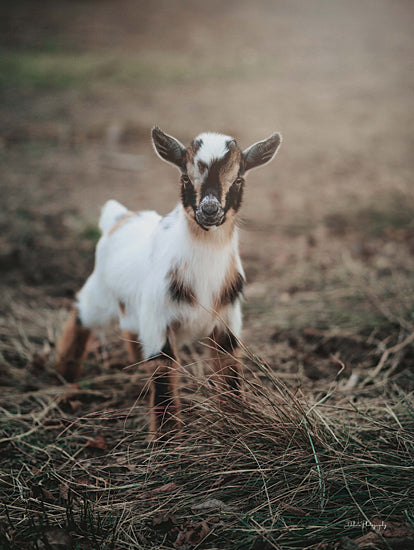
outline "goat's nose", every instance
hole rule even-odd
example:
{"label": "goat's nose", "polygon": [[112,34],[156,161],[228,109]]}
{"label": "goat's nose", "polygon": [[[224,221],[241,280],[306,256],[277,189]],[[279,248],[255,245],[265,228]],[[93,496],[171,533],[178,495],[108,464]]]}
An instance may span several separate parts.
{"label": "goat's nose", "polygon": [[201,204],[201,209],[203,213],[207,216],[213,216],[217,214],[219,210],[220,206],[218,202],[219,201],[213,200],[209,201],[206,201]]}

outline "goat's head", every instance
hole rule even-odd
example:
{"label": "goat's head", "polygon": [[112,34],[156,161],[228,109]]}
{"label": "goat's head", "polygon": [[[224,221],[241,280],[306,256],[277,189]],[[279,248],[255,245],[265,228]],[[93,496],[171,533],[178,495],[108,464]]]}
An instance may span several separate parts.
{"label": "goat's head", "polygon": [[281,142],[281,137],[279,133],[275,133],[265,140],[257,142],[242,152],[234,139],[225,135],[214,133],[204,133],[195,138],[187,149],[175,138],[154,127],[152,131],[152,137],[155,149],[161,158],[177,166],[181,172],[181,197],[182,203],[188,217],[196,222],[202,229],[207,231],[224,223],[235,216],[241,205],[244,185],[244,174],[249,170],[269,162],[275,154]]}

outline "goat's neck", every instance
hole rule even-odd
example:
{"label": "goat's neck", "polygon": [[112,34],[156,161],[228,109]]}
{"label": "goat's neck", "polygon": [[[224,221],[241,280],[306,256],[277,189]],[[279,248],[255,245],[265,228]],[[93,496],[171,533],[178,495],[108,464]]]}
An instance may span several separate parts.
{"label": "goat's neck", "polygon": [[212,231],[204,231],[201,227],[198,231],[193,228],[192,221],[187,216],[181,206],[179,205],[176,220],[174,241],[177,245],[172,257],[173,264],[177,266],[185,266],[188,277],[190,280],[193,276],[197,279],[211,276],[213,280],[220,281],[231,266],[238,262],[238,233],[237,228],[234,224],[229,228],[224,227],[225,224]]}
{"label": "goat's neck", "polygon": [[234,218],[228,220],[222,225],[217,227],[213,227],[208,230],[201,228],[194,219],[190,219],[185,213],[184,209],[180,208],[186,230],[193,246],[199,248],[205,248],[222,249],[223,251],[226,249],[237,249],[238,238],[237,229]]}
{"label": "goat's neck", "polygon": [[185,281],[190,284],[197,297],[198,302],[206,307],[211,307],[212,301],[220,292],[227,278],[231,277],[235,271],[242,272],[238,251],[238,232],[234,223],[230,229],[224,225],[232,220],[227,220],[224,224],[211,231],[204,231],[201,227],[199,231],[195,231],[192,222],[181,207],[177,221],[175,242],[179,244],[172,259],[172,268],[177,269]]}

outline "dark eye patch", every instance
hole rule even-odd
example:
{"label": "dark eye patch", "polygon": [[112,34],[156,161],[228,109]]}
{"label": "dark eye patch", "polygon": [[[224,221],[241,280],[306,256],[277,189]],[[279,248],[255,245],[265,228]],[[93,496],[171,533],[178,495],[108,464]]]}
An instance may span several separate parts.
{"label": "dark eye patch", "polygon": [[193,184],[190,179],[187,175],[183,174],[181,177],[181,198],[184,208],[191,207],[195,210],[196,208],[196,202],[197,198],[196,191]]}
{"label": "dark eye patch", "polygon": [[242,177],[238,177],[233,183],[230,187],[226,195],[225,209],[226,213],[231,207],[236,213],[240,208],[242,201],[244,186],[244,180]]}

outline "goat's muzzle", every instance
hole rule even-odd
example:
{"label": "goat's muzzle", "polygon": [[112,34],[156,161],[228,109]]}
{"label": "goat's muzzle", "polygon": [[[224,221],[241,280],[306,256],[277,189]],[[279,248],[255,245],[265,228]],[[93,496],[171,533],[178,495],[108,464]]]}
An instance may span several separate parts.
{"label": "goat's muzzle", "polygon": [[220,203],[217,198],[213,195],[208,195],[203,198],[198,207],[195,214],[197,223],[203,228],[207,229],[213,226],[217,226],[221,224],[223,220],[224,216],[224,212],[222,207]]}

